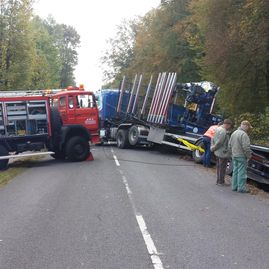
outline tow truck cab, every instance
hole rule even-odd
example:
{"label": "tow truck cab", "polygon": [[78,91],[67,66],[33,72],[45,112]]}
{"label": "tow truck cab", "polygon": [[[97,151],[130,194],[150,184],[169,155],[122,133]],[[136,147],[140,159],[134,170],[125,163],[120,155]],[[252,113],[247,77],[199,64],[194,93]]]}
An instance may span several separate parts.
{"label": "tow truck cab", "polygon": [[60,114],[64,126],[65,125],[80,125],[86,128],[91,135],[91,141],[95,144],[100,142],[99,131],[99,117],[98,108],[96,102],[95,95],[91,91],[86,91],[82,88],[78,88],[68,87],[67,91],[63,91],[58,93],[51,96],[52,105],[57,108]]}

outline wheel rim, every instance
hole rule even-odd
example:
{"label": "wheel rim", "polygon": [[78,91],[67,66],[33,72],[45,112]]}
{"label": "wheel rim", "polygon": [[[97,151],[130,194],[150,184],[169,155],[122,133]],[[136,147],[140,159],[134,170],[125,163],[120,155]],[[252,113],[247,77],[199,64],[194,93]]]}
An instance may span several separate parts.
{"label": "wheel rim", "polygon": [[199,150],[195,150],[195,155],[197,158],[201,158],[203,155],[203,154],[202,152],[201,154]]}
{"label": "wheel rim", "polygon": [[123,138],[121,134],[119,134],[118,137],[117,141],[118,145],[118,146],[122,146],[123,142]]}
{"label": "wheel rim", "polygon": [[[201,153],[197,148],[195,151],[195,156],[198,158],[202,158],[204,154],[205,153]],[[198,145],[196,146],[198,146],[205,150],[204,145],[203,143],[198,143]]]}
{"label": "wheel rim", "polygon": [[138,134],[136,130],[132,130],[132,132],[130,134],[131,141],[134,143],[136,142],[138,138]]}
{"label": "wheel rim", "polygon": [[76,144],[74,148],[75,153],[78,155],[80,155],[84,153],[84,148],[82,144]]}

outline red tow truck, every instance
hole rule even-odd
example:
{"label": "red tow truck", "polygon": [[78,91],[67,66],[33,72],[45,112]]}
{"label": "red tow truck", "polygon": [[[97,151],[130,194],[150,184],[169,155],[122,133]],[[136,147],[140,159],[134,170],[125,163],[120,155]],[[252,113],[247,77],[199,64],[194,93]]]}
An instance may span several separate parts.
{"label": "red tow truck", "polygon": [[24,156],[31,156],[49,154],[57,159],[66,159],[74,162],[86,160],[90,155],[90,149],[89,142],[96,143],[100,142],[99,131],[99,117],[98,110],[94,94],[89,91],[85,91],[83,86],[78,87],[69,87],[64,90],[51,90],[22,92],[16,91],[0,92],[0,170],[7,169],[8,159]]}

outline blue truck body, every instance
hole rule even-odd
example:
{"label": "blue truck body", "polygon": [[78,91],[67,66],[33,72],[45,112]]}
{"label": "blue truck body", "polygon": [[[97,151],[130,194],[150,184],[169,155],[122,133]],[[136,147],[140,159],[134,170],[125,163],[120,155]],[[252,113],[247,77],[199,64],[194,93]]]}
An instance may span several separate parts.
{"label": "blue truck body", "polygon": [[[197,111],[193,111],[182,105],[171,103],[168,107],[167,118],[165,123],[166,127],[171,128],[190,133],[198,134],[202,135],[210,126],[216,124],[222,120],[221,116],[211,114],[210,111],[212,103],[214,96],[211,92],[208,93],[204,92],[203,94],[204,96],[202,100],[192,100],[198,102],[198,107]],[[112,122],[115,119],[123,119],[129,116],[126,111],[130,97],[130,92],[125,92],[123,96],[121,110],[119,114],[117,111],[117,106],[120,94],[118,89],[103,89],[97,93],[98,101],[99,113],[101,120],[104,125],[106,121]],[[133,115],[137,114],[137,108],[135,114]]]}
{"label": "blue truck body", "polygon": [[[98,100],[99,115],[102,121],[115,119],[118,115],[116,110],[118,102],[119,96],[119,91],[115,89],[106,89],[98,92],[96,96],[97,96]],[[121,108],[121,113],[124,115],[126,113],[128,102],[130,97],[130,93],[125,93],[123,97],[122,107]]]}

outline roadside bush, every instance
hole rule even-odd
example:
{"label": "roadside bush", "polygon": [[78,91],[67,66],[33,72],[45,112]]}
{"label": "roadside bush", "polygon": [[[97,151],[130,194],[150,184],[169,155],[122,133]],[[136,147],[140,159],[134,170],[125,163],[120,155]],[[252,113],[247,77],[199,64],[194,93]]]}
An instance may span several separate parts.
{"label": "roadside bush", "polygon": [[254,144],[258,144],[262,145],[269,146],[269,107],[267,107],[264,113],[255,114],[253,113],[244,113],[235,118],[235,127],[241,126],[240,125],[241,121],[246,120],[248,120],[254,128],[252,130],[250,134],[251,142]]}

